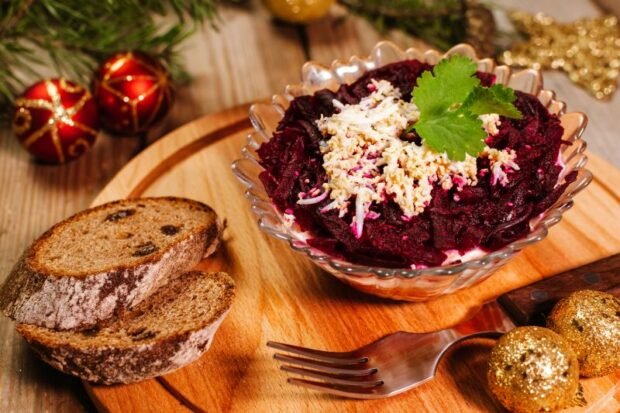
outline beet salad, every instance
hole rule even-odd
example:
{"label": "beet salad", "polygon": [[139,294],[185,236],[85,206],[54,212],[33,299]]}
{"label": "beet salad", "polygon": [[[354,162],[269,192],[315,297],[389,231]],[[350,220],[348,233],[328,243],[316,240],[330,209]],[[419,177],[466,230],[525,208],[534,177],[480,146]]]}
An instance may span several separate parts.
{"label": "beet salad", "polygon": [[350,85],[342,85],[337,91],[321,90],[312,95],[297,97],[291,103],[272,138],[259,148],[260,163],[265,169],[259,176],[268,194],[289,225],[306,237],[309,244],[331,255],[354,263],[385,267],[420,268],[452,264],[478,257],[523,237],[530,231],[529,221],[551,207],[575,176],[571,174],[559,185],[559,175],[564,166],[560,152],[563,130],[558,117],[549,113],[536,97],[496,84],[494,74],[477,72],[475,63],[466,57],[451,57],[433,66],[414,60],[398,62],[370,71]]}

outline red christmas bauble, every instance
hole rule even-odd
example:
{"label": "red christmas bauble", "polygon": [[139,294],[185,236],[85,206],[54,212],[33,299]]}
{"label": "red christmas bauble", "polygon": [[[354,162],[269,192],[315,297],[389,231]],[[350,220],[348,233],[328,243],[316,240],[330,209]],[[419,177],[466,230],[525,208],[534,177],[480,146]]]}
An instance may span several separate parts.
{"label": "red christmas bauble", "polygon": [[162,118],[168,111],[172,102],[172,84],[167,70],[158,62],[146,54],[134,51],[115,54],[104,62],[95,75],[93,87],[93,92],[99,108],[103,127],[114,133],[125,135],[134,135],[145,131]]}
{"label": "red christmas bauble", "polygon": [[94,144],[99,130],[99,118],[96,103],[88,90],[73,82],[60,78],[40,81],[29,87],[14,103],[13,129],[18,139],[27,150],[37,158],[44,161],[54,163],[62,163],[79,157]]}

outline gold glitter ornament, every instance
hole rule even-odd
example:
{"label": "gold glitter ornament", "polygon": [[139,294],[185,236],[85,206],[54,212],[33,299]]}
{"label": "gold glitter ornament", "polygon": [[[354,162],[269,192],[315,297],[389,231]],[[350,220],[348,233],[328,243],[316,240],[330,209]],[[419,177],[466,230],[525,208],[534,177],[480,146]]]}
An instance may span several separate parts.
{"label": "gold glitter ornament", "polygon": [[323,17],[327,14],[334,0],[263,0],[263,2],[268,9],[278,18],[287,22],[294,23],[303,23]]}
{"label": "gold glitter ornament", "polygon": [[564,337],[577,355],[581,375],[588,377],[604,376],[620,368],[620,300],[610,294],[588,290],[583,290],[574,293],[558,302],[547,320],[548,327]]}
{"label": "gold glitter ornament", "polygon": [[559,335],[548,329],[540,327],[519,327],[501,337],[492,350],[489,363],[488,380],[490,390],[507,409],[516,413],[530,413],[547,412],[572,406],[585,404],[579,383],[579,374],[577,357],[566,341]]}
{"label": "gold glitter ornament", "polygon": [[598,99],[608,99],[617,88],[617,80],[620,74],[620,26],[615,16],[606,16],[599,18],[583,19],[569,23],[558,23],[553,18],[540,14],[533,15],[523,12],[513,12],[508,15],[518,31],[527,36],[528,40],[515,43],[510,50],[503,52],[499,58],[500,62],[510,65],[540,69],[552,69],[565,71],[571,80],[591,93]]}

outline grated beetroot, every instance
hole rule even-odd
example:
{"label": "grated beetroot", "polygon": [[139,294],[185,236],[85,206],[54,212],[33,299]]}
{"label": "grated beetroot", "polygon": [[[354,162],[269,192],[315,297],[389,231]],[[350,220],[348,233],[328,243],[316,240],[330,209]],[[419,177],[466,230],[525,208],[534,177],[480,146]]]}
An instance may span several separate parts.
{"label": "grated beetroot", "polygon": [[[293,100],[272,138],[261,146],[258,152],[264,169],[260,176],[268,194],[280,211],[292,212],[301,228],[313,234],[310,244],[328,253],[356,263],[389,267],[408,267],[414,265],[439,266],[447,257],[444,251],[454,249],[462,253],[477,247],[490,251],[498,249],[529,233],[529,220],[548,209],[576,176],[567,176],[567,182],[555,188],[561,168],[557,163],[563,129],[557,116],[551,115],[535,96],[517,91],[516,105],[524,116],[519,120],[502,118],[498,135],[488,138],[487,143],[491,148],[516,150],[519,170],[510,172],[508,185],[491,185],[491,175],[480,171],[489,166],[487,159],[478,159],[479,183],[475,186],[465,186],[456,196],[456,189],[444,190],[437,183],[433,190],[431,204],[420,214],[404,222],[399,205],[391,201],[373,207],[374,219],[366,219],[362,238],[356,239],[350,227],[354,209],[341,219],[337,211],[319,212],[330,200],[311,205],[297,205],[298,192],[308,192],[327,181],[318,142],[324,139],[314,123],[321,115],[330,116],[334,113],[333,98],[348,104],[355,104],[372,92],[367,87],[371,79],[388,81],[400,89],[404,99],[409,100],[418,77],[433,66],[414,60],[409,60],[388,65],[369,72],[351,85],[342,85],[336,92],[321,90],[310,96],[302,96]],[[483,85],[490,86],[495,80],[493,73],[477,73]]]}

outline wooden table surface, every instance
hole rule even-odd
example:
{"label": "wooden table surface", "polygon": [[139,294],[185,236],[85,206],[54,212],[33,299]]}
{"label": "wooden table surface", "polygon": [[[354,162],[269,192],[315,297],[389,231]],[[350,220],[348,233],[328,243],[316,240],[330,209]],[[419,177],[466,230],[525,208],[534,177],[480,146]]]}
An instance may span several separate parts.
{"label": "wooden table surface", "polygon": [[[285,84],[298,81],[300,66],[308,59],[326,63],[355,54],[367,54],[375,43],[385,37],[404,47],[421,43],[399,33],[379,34],[366,22],[358,18],[346,16],[336,6],[328,18],[301,28],[272,24],[268,14],[257,1],[250,1],[245,7],[221,6],[221,20],[219,33],[207,27],[194,34],[183,46],[188,66],[195,81],[178,91],[176,104],[164,124],[152,133],[151,140],[180,125],[204,115],[241,103],[261,99],[281,90]],[[8,129],[0,129],[0,282],[4,279],[21,252],[29,243],[51,225],[86,207],[109,180],[138,150],[138,142],[130,138],[113,138],[102,134],[94,148],[79,160],[64,166],[46,166],[35,163],[19,145]],[[0,412],[57,412],[91,411],[93,407],[78,380],[61,374],[36,359],[16,333],[13,324],[7,318],[0,318]],[[557,91],[559,98],[567,102],[569,109],[586,112],[591,120],[585,136],[591,150],[620,168],[620,141],[616,124],[620,109],[620,92],[610,102],[598,102],[559,73],[545,73],[545,86]],[[567,21],[600,14],[597,6],[586,0],[574,0],[560,8],[555,0],[501,0],[494,3],[508,7],[516,7],[529,11],[543,11],[561,20]]]}

